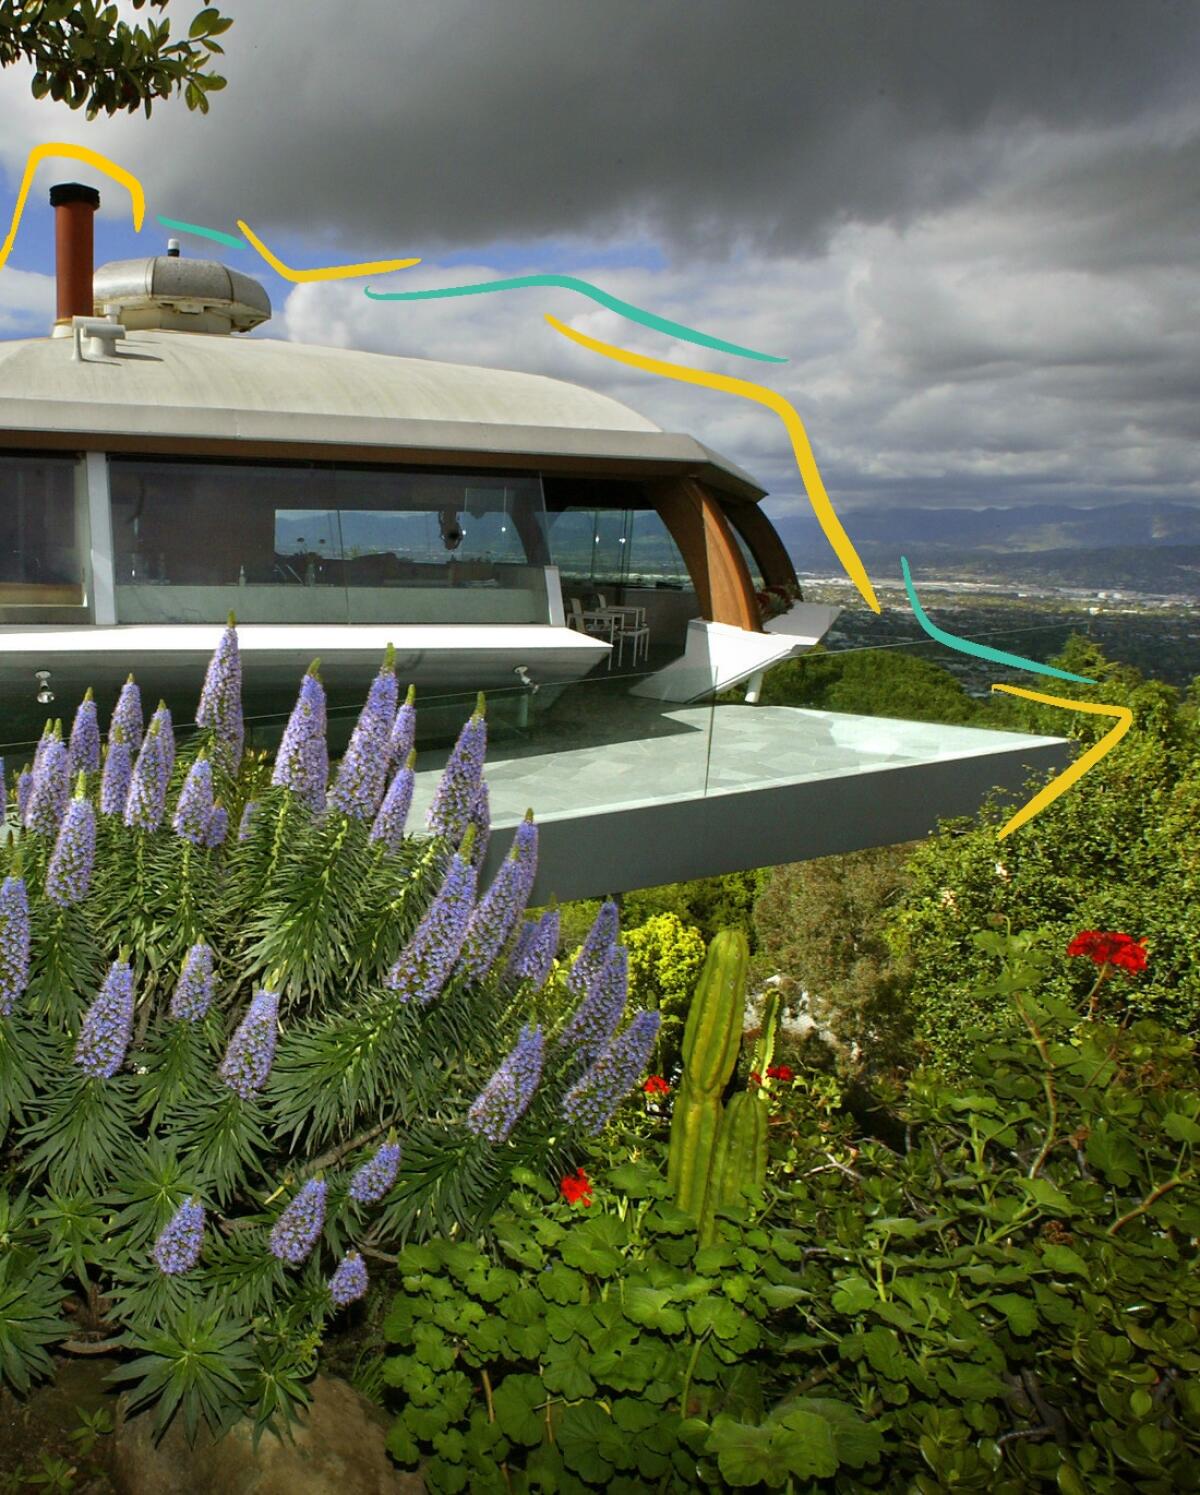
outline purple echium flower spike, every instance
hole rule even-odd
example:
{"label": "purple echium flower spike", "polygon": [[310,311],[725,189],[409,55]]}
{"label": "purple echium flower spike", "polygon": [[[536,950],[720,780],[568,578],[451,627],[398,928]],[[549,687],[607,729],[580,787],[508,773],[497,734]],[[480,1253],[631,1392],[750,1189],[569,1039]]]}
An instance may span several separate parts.
{"label": "purple echium flower spike", "polygon": [[393,1138],[388,1138],[368,1161],[362,1164],[351,1177],[348,1192],[350,1198],[358,1204],[373,1204],[378,1202],[390,1191],[397,1177],[401,1158],[401,1147]]}
{"label": "purple echium flower spike", "polygon": [[567,973],[566,984],[568,993],[579,998],[589,989],[616,941],[618,933],[618,910],[613,900],[606,900],[602,905],[593,924]]}
{"label": "purple echium flower spike", "polygon": [[75,713],[68,750],[68,769],[73,780],[80,772],[93,773],[100,769],[100,737],[97,710],[90,686]]}
{"label": "purple echium flower spike", "polygon": [[209,663],[195,720],[198,727],[211,730],[213,756],[228,775],[236,775],[241,762],[244,745],[244,727],[241,696],[242,672],[236,629],[232,615]]}
{"label": "purple echium flower spike", "polygon": [[624,946],[611,947],[608,957],[589,990],[561,1031],[558,1040],[559,1046],[573,1050],[579,1057],[589,1061],[595,1059],[607,1044],[621,1021],[628,997],[628,954]]}
{"label": "purple echium flower spike", "polygon": [[125,826],[148,832],[157,830],[163,818],[168,776],[166,742],[162,734],[161,722],[151,721],[132,771],[123,817]]}
{"label": "purple echium flower spike", "polygon": [[252,998],[247,1014],[233,1035],[218,1071],[223,1082],[243,1100],[251,1100],[265,1085],[274,1056],[279,995],[275,992],[259,991]]}
{"label": "purple echium flower spike", "polygon": [[472,860],[477,869],[482,869],[491,833],[489,792],[485,781],[481,779],[468,819],[469,826],[473,828],[475,833],[473,847]]}
{"label": "purple echium flower spike", "polygon": [[360,1254],[351,1250],[342,1259],[328,1283],[328,1288],[334,1304],[339,1307],[345,1306],[365,1295],[369,1286],[366,1267]]}
{"label": "purple echium flower spike", "polygon": [[162,739],[163,761],[160,770],[163,780],[163,788],[164,804],[166,792],[175,764],[176,749],[171,711],[161,699],[152,717],[150,727],[157,723],[159,734]]}
{"label": "purple echium flower spike", "polygon": [[180,1275],[192,1269],[198,1261],[203,1242],[205,1212],[202,1204],[193,1196],[181,1205],[158,1237],[153,1248],[153,1258],[160,1271],[168,1275]]}
{"label": "purple echium flower spike", "polygon": [[301,1265],[309,1256],[323,1229],[325,1215],[326,1183],[317,1177],[308,1181],[279,1217],[270,1234],[270,1249],[276,1257],[292,1265]]}
{"label": "purple echium flower spike", "polygon": [[445,836],[454,844],[460,842],[467,828],[481,779],[486,748],[486,721],[481,711],[477,710],[463,727],[444,769],[427,815],[427,827],[436,835]]}
{"label": "purple echium flower spike", "polygon": [[57,835],[70,795],[66,746],[56,736],[45,747],[40,764],[35,769],[24,821],[25,826],[30,832],[53,837]]}
{"label": "purple echium flower spike", "polygon": [[228,811],[224,806],[216,804],[211,811],[202,844],[206,849],[212,849],[223,844],[227,836],[229,820]]}
{"label": "purple echium flower spike", "polygon": [[22,876],[10,874],[0,885],[0,1016],[9,1017],[27,985],[29,976],[31,935],[27,892]]}
{"label": "purple echium flower spike", "polygon": [[389,746],[396,705],[398,687],[391,661],[391,646],[383,667],[372,682],[365,705],[354,728],[329,798],[331,809],[360,820],[369,821],[376,815],[383,797],[389,758]]}
{"label": "purple echium flower spike", "polygon": [[328,755],[325,734],[326,719],[325,692],[317,676],[315,661],[302,680],[297,700],[285,729],[276,757],[272,783],[289,789],[316,814],[324,808],[328,770]]}
{"label": "purple echium flower spike", "polygon": [[540,1028],[527,1026],[522,1031],[514,1048],[501,1064],[470,1108],[466,1124],[471,1131],[497,1144],[506,1140],[519,1119],[528,1107],[541,1077],[544,1054],[544,1041]]}
{"label": "purple echium flower spike", "polygon": [[22,769],[18,777],[16,789],[16,808],[18,821],[23,825],[27,816],[29,801],[32,793],[33,779],[32,771],[27,767]]}
{"label": "purple echium flower spike", "polygon": [[169,1014],[173,1019],[194,1022],[202,1020],[207,1013],[213,997],[213,952],[207,944],[200,942],[191,947],[185,959],[180,976],[170,1003]]}
{"label": "purple echium flower spike", "polygon": [[43,759],[46,748],[54,738],[54,724],[52,720],[48,719],[45,724],[42,734],[36,746],[32,767],[32,772],[36,774]]}
{"label": "purple echium flower spike", "polygon": [[83,776],[81,772],[79,790],[68,806],[47,868],[45,888],[47,895],[54,903],[64,907],[80,902],[89,890],[95,851],[96,830],[95,811],[90,801],[83,796]]}
{"label": "purple echium flower spike", "polygon": [[373,823],[369,840],[382,842],[387,851],[398,851],[402,843],[415,785],[415,752],[410,752],[408,758],[395,774]]}
{"label": "purple echium flower spike", "polygon": [[661,1019],[660,1011],[642,1011],[636,1014],[626,1029],[612,1040],[580,1080],[567,1091],[562,1101],[562,1113],[565,1119],[578,1124],[594,1136],[601,1130],[624,1099],[643,1077],[656,1040]]}
{"label": "purple echium flower spike", "polygon": [[190,769],[181,790],[172,824],[176,834],[198,845],[204,844],[213,808],[213,790],[212,765],[204,758],[198,758]]}
{"label": "purple echium flower spike", "polygon": [[388,757],[390,766],[394,768],[404,764],[415,747],[416,716],[415,705],[415,687],[410,685],[404,701],[397,710],[390,734]]}
{"label": "purple echium flower spike", "polygon": [[426,1005],[440,994],[459,956],[473,904],[477,873],[474,867],[455,853],[440,889],[408,945],[390,972],[387,983],[405,1002],[415,999]]}
{"label": "purple echium flower spike", "polygon": [[132,757],[139,751],[143,737],[143,713],[139,688],[130,674],[120,693],[110,724],[109,738],[110,744],[118,727]]}
{"label": "purple echium flower spike", "polygon": [[535,990],[541,990],[549,976],[558,950],[560,917],[557,909],[546,910],[536,922],[523,924],[517,944],[509,961],[508,974],[511,979],[529,981]]}
{"label": "purple echium flower spike", "polygon": [[528,902],[536,873],[538,832],[529,812],[516,831],[512,847],[488,889],[471,916],[463,946],[461,967],[470,980],[483,980],[489,973],[498,955],[509,939]]}
{"label": "purple echium flower spike", "polygon": [[110,816],[123,815],[132,774],[132,758],[129,745],[124,741],[119,727],[111,734],[105,757],[101,781],[100,808],[102,814]]}
{"label": "purple echium flower spike", "polygon": [[258,807],[258,801],[250,800],[245,803],[239,824],[238,837],[239,842],[247,840],[251,832],[251,824],[255,813]]}
{"label": "purple echium flower spike", "polygon": [[74,1061],[92,1078],[111,1078],[121,1066],[132,1035],[134,1008],[133,978],[131,968],[126,961],[119,959],[113,962],[97,996],[85,1014],[74,1054]]}

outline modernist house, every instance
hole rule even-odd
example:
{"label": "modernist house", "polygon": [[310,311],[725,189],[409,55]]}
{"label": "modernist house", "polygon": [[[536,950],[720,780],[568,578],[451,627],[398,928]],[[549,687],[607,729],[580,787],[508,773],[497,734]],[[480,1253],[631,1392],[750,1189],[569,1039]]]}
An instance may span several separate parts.
{"label": "modernist house", "polygon": [[[256,280],[213,261],[167,254],[93,267],[94,188],[68,183],[55,187],[58,317],[48,338],[0,342],[0,752],[18,767],[46,715],[68,715],[89,684],[106,712],[130,670],[151,700],[163,693],[184,724],[228,613],[238,618],[248,708],[284,712],[310,659],[320,656],[332,706],[358,704],[389,640],[401,679],[422,687],[422,721],[439,693],[481,689],[518,706],[507,751],[488,760],[494,826],[512,825],[534,803],[543,829],[537,897],[574,897],[911,839],[932,828],[938,815],[971,812],[993,785],[1019,788],[1029,771],[1065,761],[1061,740],[782,708],[713,704],[713,689],[754,676],[824,635],[837,610],[799,602],[764,624],[755,592],[796,586],[795,572],[750,476],[693,437],[665,432],[624,405],[573,384],[531,375],[244,336],[270,319],[269,298]],[[640,663],[636,682],[606,672],[613,650]],[[430,791],[440,753],[419,776],[416,810]],[[508,837],[492,836],[489,863],[502,857]]]}
{"label": "modernist house", "polygon": [[[165,255],[92,267],[96,189],[68,183],[52,189],[57,249],[57,318],[49,338],[0,342],[0,693],[9,709],[47,692],[73,698],[88,682],[107,694],[134,668],[152,691],[195,677],[229,611],[239,619],[248,691],[288,686],[317,654],[333,677],[358,692],[389,638],[397,645],[399,674],[421,686],[474,688],[562,682],[585,676],[637,622],[661,663],[684,654],[700,672],[669,676],[660,693],[676,700],[745,675],[816,641],[835,613],[802,607],[775,638],[763,631],[755,589],[796,580],[787,552],[759,503],[764,491],[735,465],[690,437],[668,434],[617,401],[552,378],[243,336],[270,319],[270,299],[256,280],[213,261],[183,258],[173,240]],[[572,599],[601,593],[609,618],[573,617]]]}

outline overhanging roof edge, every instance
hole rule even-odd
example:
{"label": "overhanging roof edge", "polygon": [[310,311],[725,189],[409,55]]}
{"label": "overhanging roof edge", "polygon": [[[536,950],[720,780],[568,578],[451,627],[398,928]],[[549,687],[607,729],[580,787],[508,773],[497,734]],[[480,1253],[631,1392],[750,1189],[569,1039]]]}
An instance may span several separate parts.
{"label": "overhanging roof edge", "polygon": [[111,403],[0,398],[0,445],[20,445],[32,438],[70,439],[90,449],[119,449],[112,443],[210,441],[235,449],[239,443],[263,443],[292,447],[299,445],[332,455],[340,448],[378,448],[382,451],[453,451],[472,456],[524,456],[553,462],[555,458],[669,464],[744,499],[759,500],[767,491],[739,466],[687,434],[459,421],[444,421],[243,410],[208,407],[132,407]]}

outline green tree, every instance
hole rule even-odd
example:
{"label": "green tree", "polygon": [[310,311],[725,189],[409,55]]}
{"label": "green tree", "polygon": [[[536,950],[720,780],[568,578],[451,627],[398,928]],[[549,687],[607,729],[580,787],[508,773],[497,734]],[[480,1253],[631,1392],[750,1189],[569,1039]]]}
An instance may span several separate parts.
{"label": "green tree", "polygon": [[789,996],[806,991],[810,1016],[835,1036],[840,1066],[875,1073],[891,1070],[910,1056],[912,1024],[905,1004],[906,974],[904,959],[895,955],[882,935],[885,916],[898,900],[904,887],[904,863],[912,846],[878,848],[773,868],[766,878],[754,912],[758,949],[755,964],[760,977],[782,976]]}
{"label": "green tree", "polygon": [[656,1049],[656,1065],[659,1073],[668,1074],[678,1060],[684,1026],[694,987],[706,954],[706,942],[698,929],[684,924],[676,914],[668,912],[656,915],[625,933],[624,941],[629,953],[630,1001],[636,1007],[658,1008],[662,1014]]}
{"label": "green tree", "polygon": [[948,724],[963,724],[975,721],[982,710],[949,671],[919,656],[897,650],[850,650],[828,654],[818,648],[798,659],[783,662],[767,672],[760,700],[765,705],[784,705]]}
{"label": "green tree", "polygon": [[[226,79],[208,70],[214,55],[224,51],[216,39],[234,23],[214,6],[202,8],[190,25],[186,40],[171,42],[169,19],[132,24],[119,19],[117,5],[98,5],[95,0],[0,0],[0,68],[24,60],[33,63],[32,93],[37,98],[50,97],[75,109],[86,106],[87,118],[143,108],[150,117],[153,101],[183,91],[188,108],[208,113],[208,94],[224,88]],[[149,0],[151,10],[163,11],[171,0]],[[135,10],[143,10],[147,0],[131,0]]]}
{"label": "green tree", "polygon": [[661,913],[674,913],[683,924],[695,926],[707,943],[723,928],[738,928],[745,932],[753,945],[753,910],[764,873],[759,868],[630,892],[623,899],[623,916],[627,924],[643,922]]}
{"label": "green tree", "polygon": [[[912,962],[908,997],[917,1038],[937,1065],[949,1070],[961,1068],[967,1049],[1007,1031],[1013,1021],[1007,1005],[980,991],[981,958],[971,933],[991,921],[1045,931],[1063,946],[1082,928],[1119,930],[1147,940],[1150,961],[1144,974],[1107,985],[1104,997],[1188,1032],[1200,1025],[1200,854],[1196,851],[1200,812],[1200,737],[1194,713],[1180,707],[1178,691],[1106,659],[1095,645],[1076,637],[1053,662],[1096,678],[1098,686],[1055,685],[1055,694],[1128,706],[1134,715],[1133,729],[1083,779],[1022,828],[1000,841],[999,827],[1044,781],[1032,779],[1020,796],[993,797],[978,818],[943,822],[940,834],[917,847],[907,862],[905,891],[886,915],[883,931],[894,956]],[[1112,718],[1066,712],[1013,697],[997,708],[1008,726],[1079,739],[1081,751],[1112,728]],[[1068,1000],[1087,977],[1072,961],[1053,980],[1053,996]]]}

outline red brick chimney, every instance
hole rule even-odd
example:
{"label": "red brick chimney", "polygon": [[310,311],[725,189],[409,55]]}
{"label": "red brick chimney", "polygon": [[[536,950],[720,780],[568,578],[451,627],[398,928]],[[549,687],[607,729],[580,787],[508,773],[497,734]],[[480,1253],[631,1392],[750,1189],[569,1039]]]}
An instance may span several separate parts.
{"label": "red brick chimney", "polygon": [[94,316],[93,274],[94,214],[100,203],[99,191],[91,187],[76,183],[54,185],[50,190],[50,202],[55,211],[57,315],[57,325],[65,324],[69,328],[72,316]]}

